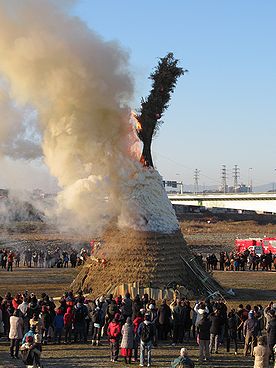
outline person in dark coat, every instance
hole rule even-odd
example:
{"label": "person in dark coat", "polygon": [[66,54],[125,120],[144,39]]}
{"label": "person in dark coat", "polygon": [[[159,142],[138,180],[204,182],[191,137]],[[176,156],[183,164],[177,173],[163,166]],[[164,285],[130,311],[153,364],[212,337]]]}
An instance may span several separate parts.
{"label": "person in dark coat", "polygon": [[143,305],[139,295],[136,295],[133,302],[132,309],[132,313],[133,311],[132,317],[133,319],[139,315],[140,311],[143,307]]}
{"label": "person in dark coat", "polygon": [[198,324],[198,333],[199,353],[199,361],[202,362],[204,358],[204,360],[209,360],[210,358],[210,353],[209,349],[210,341],[210,330],[212,323],[208,318],[208,315],[205,311],[201,320]]}
{"label": "person in dark coat", "polygon": [[274,308],[270,313],[272,317],[269,323],[268,322],[267,335],[268,339],[267,340],[268,346],[270,350],[271,356],[273,361],[275,360],[273,348],[276,343],[276,314]]}
{"label": "person in dark coat", "polygon": [[94,311],[92,313],[93,333],[92,340],[92,345],[100,346],[101,329],[103,325],[103,319],[104,321],[102,310],[98,307],[96,307]]}
{"label": "person in dark coat", "polygon": [[159,309],[158,308],[157,330],[158,328],[158,339],[162,340],[166,340],[167,338],[167,336],[170,330],[171,308],[167,305],[166,299],[164,299]]}
{"label": "person in dark coat", "polygon": [[221,317],[220,312],[219,310],[215,310],[209,317],[210,322],[211,320],[210,337],[210,344],[209,349],[212,354],[212,350],[214,344],[215,353],[218,353],[219,338],[219,334],[220,334],[223,321]]}
{"label": "person in dark coat", "polygon": [[185,301],[184,302],[183,310],[184,326],[184,339],[185,337],[185,332],[189,333],[188,334],[188,338],[190,338],[191,329],[192,325],[192,321],[191,314],[192,309],[188,300],[187,300]]}
{"label": "person in dark coat", "polygon": [[237,334],[238,322],[238,318],[236,314],[234,309],[233,309],[229,312],[228,316],[228,320],[227,323],[228,327],[227,346],[227,352],[231,351],[230,350],[230,345],[231,339],[234,343],[235,351],[235,355],[237,355]]}
{"label": "person in dark coat", "polygon": [[124,297],[121,310],[125,321],[128,317],[132,317],[132,304],[133,304],[129,293],[126,293],[125,298]]}
{"label": "person in dark coat", "polygon": [[178,300],[176,305],[173,310],[173,344],[171,345],[176,345],[178,342],[181,343],[183,342],[184,330],[184,310],[182,305],[181,300]]}
{"label": "person in dark coat", "polygon": [[86,306],[85,307],[81,300],[79,303],[78,301],[74,308],[74,342],[78,342],[78,338],[81,343],[84,342],[85,338],[85,325],[86,327],[85,319],[88,314],[88,310]]}

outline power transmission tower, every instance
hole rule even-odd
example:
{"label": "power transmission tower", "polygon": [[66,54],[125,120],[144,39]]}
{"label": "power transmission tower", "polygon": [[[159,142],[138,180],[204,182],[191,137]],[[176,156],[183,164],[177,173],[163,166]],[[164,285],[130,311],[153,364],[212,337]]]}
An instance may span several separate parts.
{"label": "power transmission tower", "polygon": [[227,174],[226,165],[222,165],[221,174],[221,188],[224,194],[225,193],[227,192]]}
{"label": "power transmission tower", "polygon": [[234,192],[237,192],[238,188],[238,179],[240,175],[240,170],[238,166],[236,164],[233,169],[233,177],[234,181],[233,182],[233,186]]}
{"label": "power transmission tower", "polygon": [[194,193],[197,194],[199,190],[199,175],[200,171],[199,169],[195,169],[194,174]]}

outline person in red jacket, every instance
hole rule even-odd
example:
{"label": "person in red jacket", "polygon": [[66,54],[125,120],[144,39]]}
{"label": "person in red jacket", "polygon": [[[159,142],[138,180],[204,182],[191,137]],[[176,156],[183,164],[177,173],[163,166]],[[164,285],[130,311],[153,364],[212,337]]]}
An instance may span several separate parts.
{"label": "person in red jacket", "polygon": [[120,315],[119,313],[116,313],[114,319],[109,323],[107,331],[108,336],[110,344],[111,356],[111,362],[115,362],[118,360],[119,350],[119,343],[121,332],[121,324],[119,323]]}
{"label": "person in red jacket", "polygon": [[14,258],[14,253],[11,251],[10,251],[7,258],[8,265],[7,266],[7,271],[12,271],[13,264]]}
{"label": "person in red jacket", "polygon": [[12,301],[12,305],[14,309],[17,309],[18,307],[22,302],[22,298],[20,293],[19,293],[15,295]]}
{"label": "person in red jacket", "polygon": [[64,322],[65,336],[65,344],[69,343],[70,344],[71,344],[72,328],[74,315],[73,312],[72,307],[67,307],[66,313],[65,313],[63,318]]}
{"label": "person in red jacket", "polygon": [[134,331],[134,359],[132,359],[136,362],[138,359],[138,348],[140,344],[140,337],[138,334],[138,330],[139,326],[143,321],[142,315],[140,311],[133,321]]}

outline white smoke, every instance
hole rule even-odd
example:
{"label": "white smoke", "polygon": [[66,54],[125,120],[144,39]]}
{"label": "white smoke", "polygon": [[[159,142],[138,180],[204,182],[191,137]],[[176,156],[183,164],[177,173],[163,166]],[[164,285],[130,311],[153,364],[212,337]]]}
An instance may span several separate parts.
{"label": "white smoke", "polygon": [[[71,17],[64,11],[65,7],[56,7],[53,1],[20,0],[8,2],[0,0],[0,73],[4,81],[2,89],[3,100],[8,109],[7,117],[1,131],[1,148],[5,154],[11,155],[7,148],[15,146],[12,151],[16,157],[24,157],[31,154],[37,158],[40,154],[37,146],[38,140],[27,140],[26,133],[30,124],[18,117],[18,111],[32,107],[39,122],[36,133],[37,137],[42,136],[42,147],[45,161],[52,175],[58,178],[59,185],[62,189],[58,197],[58,217],[69,227],[88,230],[100,229],[108,223],[111,218],[127,218],[123,214],[125,205],[124,186],[133,174],[145,170],[134,160],[130,145],[133,135],[129,120],[130,111],[128,103],[132,97],[133,85],[128,68],[128,54],[115,42],[105,42],[76,17]],[[12,129],[12,123],[5,124],[9,119],[16,122]],[[16,131],[18,139],[13,139]]]}
{"label": "white smoke", "polygon": [[6,83],[2,82],[0,85],[0,109],[1,113],[0,136],[0,155],[17,159],[21,158],[29,160],[41,157],[42,153],[40,145],[32,140],[33,136],[31,126],[34,121],[30,119],[30,115],[28,113],[28,109],[24,109],[21,107],[15,105],[8,93],[8,87]]}

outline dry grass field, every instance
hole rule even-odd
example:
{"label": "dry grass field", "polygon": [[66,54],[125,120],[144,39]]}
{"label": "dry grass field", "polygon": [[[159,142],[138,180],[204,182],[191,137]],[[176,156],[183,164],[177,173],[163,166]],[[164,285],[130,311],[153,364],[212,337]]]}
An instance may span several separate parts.
{"label": "dry grass field", "polygon": [[[181,227],[188,244],[196,251],[207,253],[211,251],[218,252],[222,249],[231,249],[235,237],[273,235],[275,225],[259,225],[254,222],[217,222],[209,224],[203,221],[199,222],[191,220],[181,222]],[[73,269],[41,269],[15,268],[12,274],[0,269],[0,296],[8,290],[12,292],[27,290],[37,293],[46,292],[57,298],[67,289],[78,271]],[[268,301],[276,299],[276,272],[223,272],[215,271],[213,275],[226,289],[233,288],[237,295],[226,301],[229,307],[236,307],[240,302],[245,303],[249,302],[253,305],[259,303],[266,305]],[[121,362],[114,364],[109,361],[109,353],[108,344],[105,339],[102,346],[93,348],[90,344],[80,345],[48,345],[44,347],[43,356],[43,365],[48,368],[85,367],[100,367],[110,368],[114,366],[121,368],[127,366]],[[196,361],[198,356],[198,349],[194,340],[186,341],[182,344],[189,349],[191,358],[195,361],[197,367],[220,368],[253,367],[253,361],[251,357],[244,358],[241,352],[241,345],[237,357],[232,352],[225,354],[225,347],[221,347],[219,353],[213,356],[210,363],[200,364]],[[47,241],[47,232],[41,224],[38,235],[36,227],[32,227],[25,231],[25,227],[20,226],[20,232],[14,231],[0,231],[0,242],[7,245],[9,241],[20,244],[21,239],[28,242]],[[160,345],[153,350],[153,367],[160,368],[167,368],[174,357],[178,356],[180,346],[172,347],[167,343]],[[0,367],[7,368],[23,367],[22,362],[9,359],[8,350],[8,342],[0,341]],[[51,241],[60,240],[62,235],[51,233],[50,237]]]}

